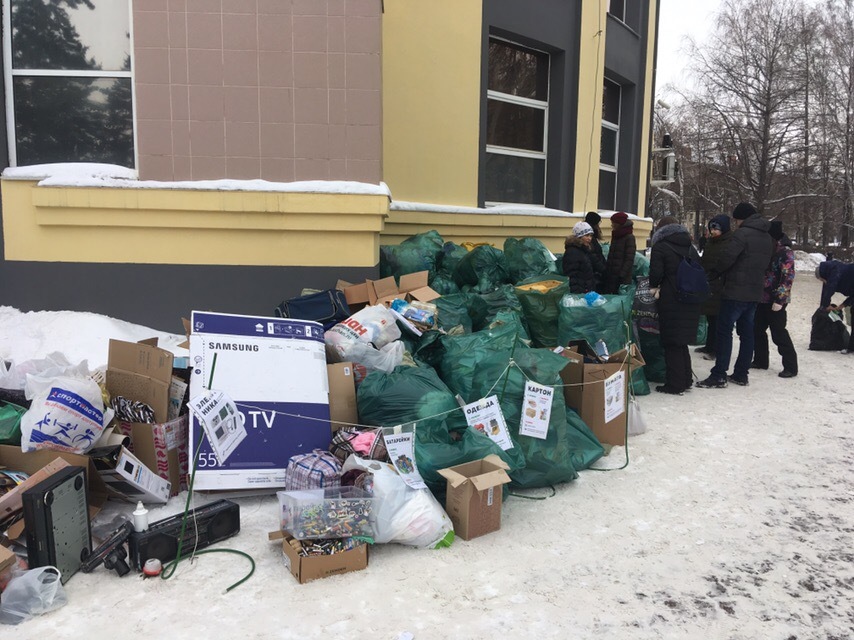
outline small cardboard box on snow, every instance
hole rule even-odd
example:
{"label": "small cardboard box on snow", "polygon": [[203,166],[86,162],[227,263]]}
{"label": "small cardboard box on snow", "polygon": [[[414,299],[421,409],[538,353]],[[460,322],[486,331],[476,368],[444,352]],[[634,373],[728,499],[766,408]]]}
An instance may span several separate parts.
{"label": "small cardboard box on snow", "polygon": [[630,350],[623,349],[610,355],[606,362],[585,362],[585,352],[590,346],[581,347],[574,345],[567,349],[559,348],[555,350],[571,362],[559,373],[564,383],[564,395],[567,406],[577,411],[584,422],[589,427],[600,442],[620,446],[625,445],[627,413],[625,409],[626,405],[629,372],[645,364],[637,345],[632,345]]}
{"label": "small cardboard box on snow", "polygon": [[468,540],[500,529],[502,501],[502,485],[512,481],[506,472],[510,468],[498,455],[492,454],[482,459],[440,470],[437,472],[447,479],[446,510],[453,523],[455,535]]}
{"label": "small cardboard box on snow", "polygon": [[368,544],[362,544],[355,548],[335,554],[319,556],[301,556],[291,544],[294,539],[290,534],[282,531],[276,531],[268,534],[269,540],[282,540],[285,562],[291,572],[300,584],[314,580],[365,569],[368,565]]}

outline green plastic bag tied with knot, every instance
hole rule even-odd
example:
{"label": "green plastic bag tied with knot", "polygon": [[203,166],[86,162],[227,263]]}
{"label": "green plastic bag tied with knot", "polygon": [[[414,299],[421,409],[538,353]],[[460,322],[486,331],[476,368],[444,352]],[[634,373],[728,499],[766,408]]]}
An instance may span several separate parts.
{"label": "green plastic bag tied with knot", "polygon": [[533,346],[552,348],[558,346],[558,319],[560,310],[559,303],[562,297],[569,292],[569,280],[565,276],[555,275],[534,277],[517,284],[514,291],[521,305],[525,321],[528,327]]}
{"label": "green plastic bag tied with knot", "polygon": [[400,276],[423,271],[429,271],[428,282],[436,275],[436,266],[438,257],[444,244],[444,240],[436,230],[431,231],[409,237],[398,245],[382,245],[380,252],[380,277],[393,276],[399,280]]}
{"label": "green plastic bag tied with knot", "polygon": [[540,240],[530,237],[526,237],[521,239],[507,238],[504,243],[504,251],[506,258],[510,281],[514,283],[533,277],[554,274],[558,271],[551,253]]}
{"label": "green plastic bag tied with knot", "polygon": [[[587,468],[604,454],[604,449],[592,432],[576,413],[566,407],[559,373],[569,363],[566,359],[546,349],[533,349],[520,345],[514,350],[494,351],[479,362],[476,369],[472,392],[474,396],[486,396],[491,393],[497,396],[515,447],[524,454],[525,468],[509,472],[513,485],[520,488],[544,487],[570,481],[577,477],[577,471]],[[529,380],[554,388],[547,438],[543,439],[519,434],[526,383]],[[506,367],[511,357],[517,366]]]}
{"label": "green plastic bag tied with knot", "polygon": [[506,259],[503,251],[489,245],[481,245],[476,247],[460,260],[454,272],[454,279],[461,289],[465,291],[467,286],[473,291],[479,293],[488,293],[502,284],[509,283],[509,276]]}

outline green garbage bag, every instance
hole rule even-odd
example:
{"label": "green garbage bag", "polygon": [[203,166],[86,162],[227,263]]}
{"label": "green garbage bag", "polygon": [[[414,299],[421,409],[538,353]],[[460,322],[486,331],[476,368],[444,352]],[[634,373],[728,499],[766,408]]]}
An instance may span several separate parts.
{"label": "green garbage bag", "polygon": [[506,259],[503,251],[489,245],[481,245],[476,247],[460,260],[453,274],[455,280],[463,291],[466,285],[471,286],[471,291],[485,293],[493,290],[501,284],[509,283],[509,276]]}
{"label": "green garbage bag", "polygon": [[442,381],[450,388],[453,393],[458,394],[467,402],[475,400],[471,395],[471,386],[475,368],[478,362],[494,350],[511,350],[514,344],[525,344],[521,342],[524,329],[515,314],[502,313],[490,327],[471,334],[458,336],[442,335],[434,342],[422,345],[418,352],[421,359],[435,367]]}
{"label": "green garbage bag", "polygon": [[487,303],[477,295],[472,293],[457,293],[438,298],[433,302],[437,305],[438,315],[437,320],[439,327],[447,331],[460,324],[466,333],[470,333],[475,330],[474,327],[482,328],[486,323],[488,312]]}
{"label": "green garbage bag", "polygon": [[631,375],[631,387],[632,393],[636,396],[642,396],[651,394],[651,390],[644,371],[646,367],[641,367],[634,370]]}
{"label": "green garbage bag", "polygon": [[0,401],[0,444],[13,445],[21,445],[21,418],[28,409],[9,402]]}
{"label": "green garbage bag", "polygon": [[644,276],[649,276],[650,264],[649,258],[639,252],[636,252],[633,267],[633,278],[636,278]]}
{"label": "green garbage bag", "polygon": [[462,259],[470,252],[464,247],[453,242],[448,241],[443,246],[437,258],[437,265],[436,263],[437,274],[443,275],[452,279],[457,266]]}
{"label": "green garbage bag", "polygon": [[369,374],[358,388],[357,401],[360,418],[366,424],[387,427],[415,422],[415,453],[419,472],[432,491],[439,493],[444,492],[446,481],[438,473],[439,469],[479,459],[491,454],[499,455],[514,471],[524,465],[524,459],[520,452],[504,451],[485,435],[467,427],[463,414],[452,393],[431,368],[398,367],[390,373],[375,371]]}
{"label": "green garbage bag", "polygon": [[625,348],[631,337],[631,315],[634,293],[633,289],[622,294],[601,296],[606,300],[605,304],[597,306],[588,306],[582,294],[567,294],[561,299],[558,322],[558,340],[560,345],[564,346],[575,340],[586,340],[591,346],[601,339],[605,341],[609,354]]}
{"label": "green garbage bag", "polygon": [[460,289],[452,277],[439,272],[428,285],[442,296],[460,293]]}
{"label": "green garbage bag", "polygon": [[[563,394],[559,386],[555,388],[552,404],[547,437],[543,439],[520,435],[519,430],[526,382],[530,380],[548,386],[561,385],[559,373],[567,364],[566,359],[546,349],[532,349],[521,346],[514,350],[493,350],[477,364],[472,390],[474,397],[483,397],[493,393],[497,395],[514,445],[524,453],[525,468],[509,472],[513,485],[522,488],[542,487],[570,481],[576,478],[578,469],[587,468],[605,452],[596,438],[574,411],[567,411]],[[517,366],[506,369],[511,354]]]}
{"label": "green garbage bag", "polygon": [[666,366],[664,359],[664,353],[659,334],[640,330],[638,332],[638,343],[643,357],[646,363],[643,369],[647,381],[665,383]]}
{"label": "green garbage bag", "polygon": [[553,274],[558,272],[551,253],[539,239],[528,237],[520,239],[507,238],[504,243],[504,251],[506,258],[510,281],[515,283],[531,277]]}
{"label": "green garbage bag", "polygon": [[487,312],[484,321],[479,324],[474,324],[473,331],[477,331],[494,321],[499,312],[506,311],[516,313],[519,317],[523,325],[525,325],[523,312],[521,304],[515,293],[513,285],[506,284],[501,286],[489,293],[479,294],[478,297],[486,303]]}
{"label": "green garbage bag", "polygon": [[394,276],[399,280],[400,276],[425,270],[429,272],[428,281],[435,276],[437,259],[445,242],[436,230],[432,230],[408,238],[396,246],[385,245],[381,246],[380,257],[380,273],[382,277]]}
{"label": "green garbage bag", "polygon": [[544,347],[553,348],[558,346],[558,328],[559,304],[561,298],[570,291],[568,278],[556,274],[551,276],[540,276],[528,279],[517,284],[514,291],[521,305],[534,347]]}

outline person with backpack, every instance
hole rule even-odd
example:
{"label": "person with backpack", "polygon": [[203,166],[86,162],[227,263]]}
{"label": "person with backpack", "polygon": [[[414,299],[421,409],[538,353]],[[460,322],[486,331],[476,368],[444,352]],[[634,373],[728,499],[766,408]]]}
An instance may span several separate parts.
{"label": "person with backpack", "polygon": [[[701,262],[708,275],[732,236],[730,220],[728,216],[722,214],[714,217],[707,224],[708,235]],[[707,336],[705,344],[694,351],[704,354],[703,358],[707,360],[715,360],[717,337],[717,319],[720,307],[723,284],[723,279],[719,278],[710,282],[710,293],[703,306],[702,311],[707,320]]]}
{"label": "person with backpack", "polygon": [[786,308],[791,298],[791,289],[795,276],[795,260],[790,241],[783,231],[781,220],[775,220],[770,223],[770,234],[776,243],[775,252],[765,278],[764,291],[760,302],[757,307],[754,328],[755,340],[753,361],[750,368],[767,370],[769,366],[769,346],[767,332],[770,328],[771,338],[782,358],[783,369],[778,375],[782,378],[792,378],[798,375],[798,359],[792,340],[786,327],[787,319]]}
{"label": "person with backpack", "polygon": [[[750,203],[741,202],[733,210],[732,217],[736,227],[731,239],[709,273],[710,280],[724,279],[718,318],[716,360],[708,378],[697,383],[699,388],[725,388],[729,380],[741,386],[749,385],[749,370],[754,348],[754,322],[756,307],[762,296],[766,271],[769,267],[776,243],[769,235],[770,223],[762,218]],[[732,375],[727,376],[732,355],[733,327],[737,332],[741,342]]]}
{"label": "person with backpack", "polygon": [[616,212],[610,217],[612,228],[610,245],[605,267],[605,272],[602,283],[602,293],[613,294],[619,293],[619,287],[624,284],[631,284],[632,280],[636,247],[636,240],[633,234],[633,223],[625,212]]}
{"label": "person with backpack", "polygon": [[575,223],[571,235],[565,239],[565,250],[562,260],[562,273],[569,278],[569,288],[571,293],[578,294],[587,293],[596,289],[596,278],[591,257],[591,245],[594,233],[592,227],[586,222]]}
{"label": "person with backpack", "polygon": [[[828,312],[838,310],[843,307],[854,308],[854,264],[847,264],[829,258],[818,266],[815,273],[817,278],[823,282],[820,305],[820,309]],[[854,353],[854,316],[852,316],[852,329],[848,346],[841,352],[849,354]],[[835,293],[842,293],[846,298],[841,305],[832,304],[832,297]]]}
{"label": "person with backpack", "polygon": [[657,392],[679,395],[692,387],[693,381],[691,359],[688,345],[696,339],[701,307],[701,298],[685,302],[685,292],[680,293],[680,285],[685,286],[680,280],[683,260],[687,259],[695,262],[701,277],[705,283],[705,275],[700,266],[700,256],[692,244],[689,232],[675,217],[666,216],[660,219],[652,239],[649,281],[651,289],[658,294],[657,306],[659,318],[659,328],[666,368],[665,384],[655,387]]}

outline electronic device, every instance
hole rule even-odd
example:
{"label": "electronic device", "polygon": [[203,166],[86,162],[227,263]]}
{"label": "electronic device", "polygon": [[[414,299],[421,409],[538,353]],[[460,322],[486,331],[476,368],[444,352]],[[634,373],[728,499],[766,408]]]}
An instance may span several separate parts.
{"label": "electronic device", "polygon": [[181,538],[181,530],[184,513],[180,514],[152,523],[146,531],[140,532],[133,531],[130,535],[128,544],[130,553],[131,565],[140,572],[147,560],[153,558],[160,560],[163,564],[174,559],[177,554],[179,540],[183,538],[182,555],[191,555],[194,549],[198,550],[235,535],[240,532],[239,505],[227,500],[219,500],[189,511],[186,516],[186,528]]}
{"label": "electronic device", "polygon": [[109,570],[115,570],[120,578],[130,572],[130,568],[125,560],[127,555],[124,545],[133,530],[133,526],[129,521],[125,521],[122,525],[115,529],[105,541],[86,558],[81,567],[84,573],[90,573],[102,564]]}
{"label": "electronic device", "polygon": [[27,541],[28,561],[30,569],[45,566],[55,566],[60,572],[63,585],[78,570],[91,551],[91,537],[84,467],[70,466],[62,469],[22,493],[22,499]]}

